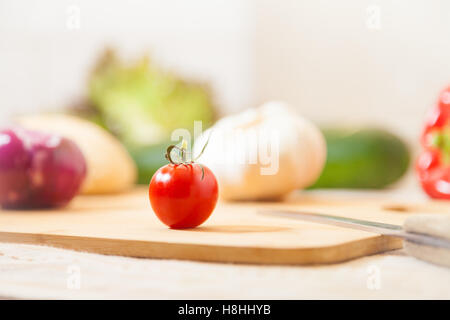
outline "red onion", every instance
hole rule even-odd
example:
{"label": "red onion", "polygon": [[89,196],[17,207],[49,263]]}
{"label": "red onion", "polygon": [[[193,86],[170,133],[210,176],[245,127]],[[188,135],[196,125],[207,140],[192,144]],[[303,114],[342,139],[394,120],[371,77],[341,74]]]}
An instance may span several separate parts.
{"label": "red onion", "polygon": [[66,205],[78,193],[86,175],[86,162],[82,153],[75,143],[68,139],[57,136],[34,131],[17,128],[0,131],[0,207],[11,209],[26,209],[60,207]]}

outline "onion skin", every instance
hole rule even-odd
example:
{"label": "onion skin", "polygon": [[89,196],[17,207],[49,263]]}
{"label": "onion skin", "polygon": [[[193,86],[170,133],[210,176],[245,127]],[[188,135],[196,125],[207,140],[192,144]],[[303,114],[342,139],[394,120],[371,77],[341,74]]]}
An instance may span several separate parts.
{"label": "onion skin", "polygon": [[86,162],[82,153],[75,143],[68,139],[53,135],[16,128],[0,131],[0,206],[6,209],[32,209],[62,207],[68,204],[79,191],[87,172]]}

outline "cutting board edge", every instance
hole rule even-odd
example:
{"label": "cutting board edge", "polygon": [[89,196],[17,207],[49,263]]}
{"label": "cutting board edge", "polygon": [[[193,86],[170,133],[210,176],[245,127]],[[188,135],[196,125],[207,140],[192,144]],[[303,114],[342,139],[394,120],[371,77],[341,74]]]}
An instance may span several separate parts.
{"label": "cutting board edge", "polygon": [[168,259],[208,262],[277,265],[310,265],[338,263],[365,256],[402,248],[403,244],[401,239],[377,235],[364,239],[355,240],[344,243],[329,246],[294,248],[271,248],[263,247],[207,245],[203,244],[190,244],[150,241],[71,236],[67,235],[43,234],[8,232],[0,232],[0,241],[4,242],[37,245],[45,245],[59,248],[91,253],[139,258]]}

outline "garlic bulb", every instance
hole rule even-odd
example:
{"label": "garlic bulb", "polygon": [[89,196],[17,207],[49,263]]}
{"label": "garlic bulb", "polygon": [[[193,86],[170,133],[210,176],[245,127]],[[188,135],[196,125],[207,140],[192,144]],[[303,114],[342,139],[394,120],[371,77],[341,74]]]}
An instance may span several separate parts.
{"label": "garlic bulb", "polygon": [[326,144],[323,136],[317,127],[309,121],[299,115],[287,105],[281,102],[268,102],[257,108],[249,109],[241,113],[223,118],[197,138],[194,147],[194,154],[198,154],[209,139],[209,143],[199,160],[213,171],[219,181],[219,189],[221,198],[227,200],[255,200],[278,199],[294,190],[309,186],[318,178],[323,168],[326,157]]}

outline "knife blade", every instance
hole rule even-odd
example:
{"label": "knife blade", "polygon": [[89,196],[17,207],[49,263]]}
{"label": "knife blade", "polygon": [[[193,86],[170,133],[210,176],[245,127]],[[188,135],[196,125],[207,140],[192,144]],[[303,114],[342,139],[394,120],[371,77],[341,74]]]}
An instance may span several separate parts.
{"label": "knife blade", "polygon": [[268,209],[264,210],[259,210],[257,213],[265,216],[280,217],[304,221],[330,225],[364,231],[389,236],[401,238],[411,242],[423,245],[441,248],[450,249],[450,241],[446,239],[423,234],[408,232],[404,230],[402,226],[398,225],[377,222],[352,218],[315,213],[291,210],[277,210]]}

